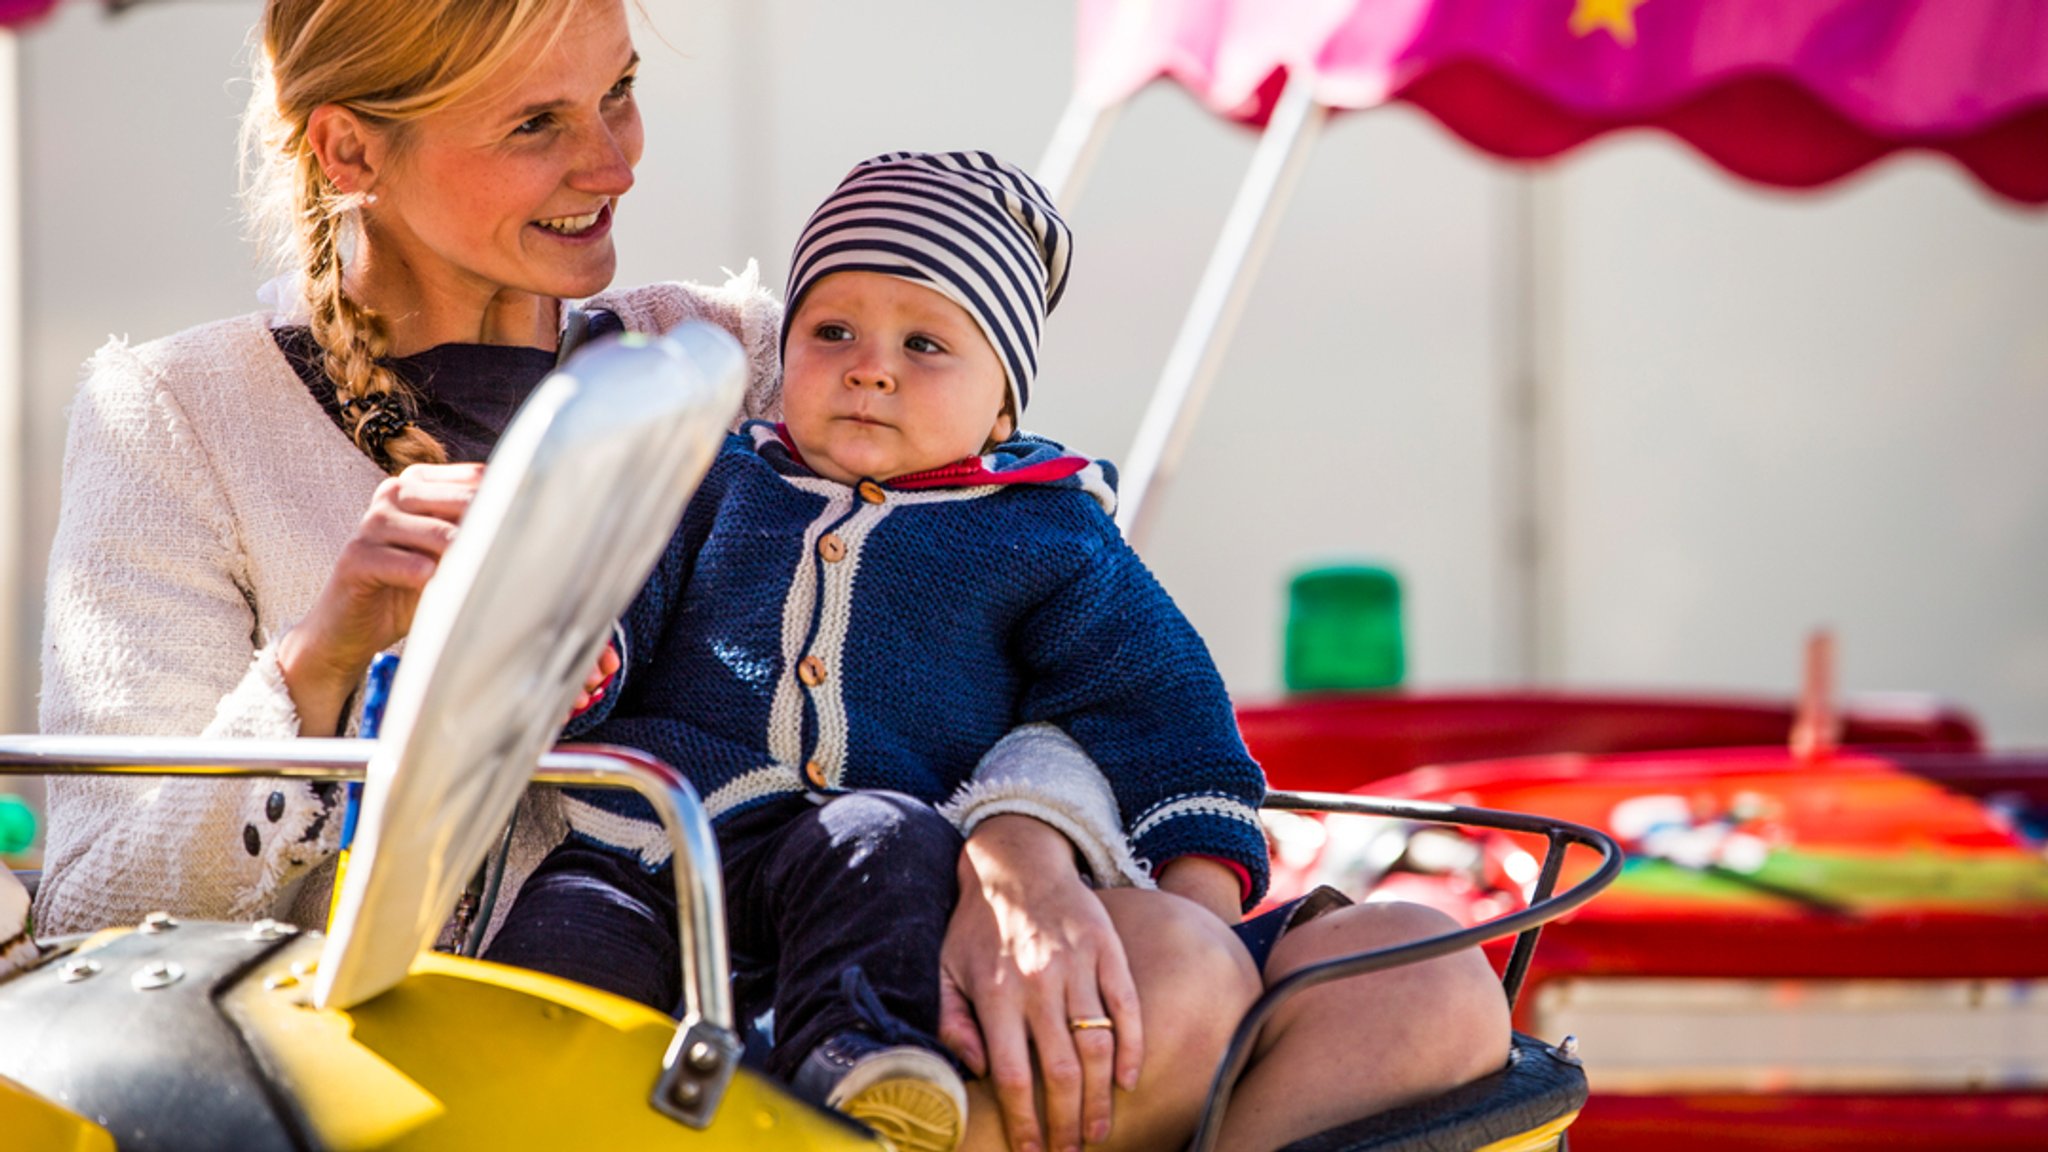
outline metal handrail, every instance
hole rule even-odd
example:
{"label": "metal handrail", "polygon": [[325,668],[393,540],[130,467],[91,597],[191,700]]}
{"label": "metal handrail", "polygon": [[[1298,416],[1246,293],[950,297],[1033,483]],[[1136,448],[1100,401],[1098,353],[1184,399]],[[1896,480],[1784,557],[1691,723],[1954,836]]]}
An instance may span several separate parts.
{"label": "metal handrail", "polygon": [[[1221,1122],[1231,1091],[1247,1064],[1260,1031],[1282,1003],[1306,989],[1338,979],[1433,959],[1512,934],[1518,938],[1502,981],[1512,1009],[1542,926],[1582,906],[1615,880],[1622,867],[1622,853],[1614,840],[1603,832],[1561,819],[1425,801],[1399,800],[1347,794],[1275,791],[1268,794],[1264,807],[1372,816],[1426,823],[1464,825],[1543,835],[1548,843],[1541,871],[1527,907],[1464,928],[1401,944],[1335,958],[1298,969],[1266,989],[1239,1023],[1214,1076],[1201,1122],[1187,1152],[1212,1152],[1220,1136]],[[1602,859],[1592,874],[1560,893],[1554,892],[1566,850],[1573,844],[1598,850]]]}
{"label": "metal handrail", "polygon": [[[551,786],[626,788],[648,801],[666,831],[673,854],[684,1012],[664,1060],[653,1103],[664,1112],[699,1128],[708,1123],[739,1056],[724,931],[725,907],[715,836],[703,805],[687,779],[674,768],[632,749],[569,745],[541,756],[533,780]],[[362,782],[375,742],[354,739],[312,738],[267,741],[119,736],[0,736],[0,775],[112,775],[209,777],[225,779],[274,778],[343,782]]]}

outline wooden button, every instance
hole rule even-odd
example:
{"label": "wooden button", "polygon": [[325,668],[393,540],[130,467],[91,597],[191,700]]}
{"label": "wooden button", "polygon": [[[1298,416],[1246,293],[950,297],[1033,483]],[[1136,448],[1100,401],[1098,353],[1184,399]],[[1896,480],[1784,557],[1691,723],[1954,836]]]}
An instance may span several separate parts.
{"label": "wooden button", "polygon": [[827,787],[828,782],[824,766],[816,760],[810,760],[805,767],[805,774],[813,786],[821,788]]}
{"label": "wooden button", "polygon": [[828,533],[821,537],[818,543],[818,551],[821,557],[828,563],[836,563],[842,560],[847,552],[844,542],[835,534]]}
{"label": "wooden button", "polygon": [[799,679],[807,686],[816,687],[822,684],[826,678],[826,670],[823,661],[814,655],[807,655],[800,661],[797,670]]}
{"label": "wooden button", "polygon": [[879,483],[872,480],[862,480],[857,487],[858,494],[865,502],[878,505],[884,503],[887,497],[886,492]]}

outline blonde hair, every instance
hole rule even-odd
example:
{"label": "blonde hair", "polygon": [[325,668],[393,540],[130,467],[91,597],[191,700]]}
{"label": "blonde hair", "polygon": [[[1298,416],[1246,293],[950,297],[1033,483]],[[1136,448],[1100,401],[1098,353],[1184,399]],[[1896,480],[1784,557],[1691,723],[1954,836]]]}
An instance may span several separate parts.
{"label": "blonde hair", "polygon": [[391,473],[413,463],[445,461],[444,448],[414,422],[415,398],[393,371],[378,362],[389,350],[388,327],[379,315],[349,296],[342,281],[347,256],[361,240],[359,210],[367,199],[361,192],[344,193],[329,180],[307,139],[313,110],[330,103],[402,138],[407,124],[468,97],[519,53],[540,59],[566,27],[580,0],[267,0],[254,59],[254,87],[242,126],[244,202],[267,254],[300,279],[313,337],[324,351],[324,370],[334,385],[345,428],[359,448]]}

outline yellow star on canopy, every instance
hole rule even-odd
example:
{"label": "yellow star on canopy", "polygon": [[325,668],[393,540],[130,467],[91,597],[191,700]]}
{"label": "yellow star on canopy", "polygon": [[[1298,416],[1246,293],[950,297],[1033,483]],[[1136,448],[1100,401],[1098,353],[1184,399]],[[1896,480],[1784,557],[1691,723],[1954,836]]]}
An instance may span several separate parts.
{"label": "yellow star on canopy", "polygon": [[1576,0],[1576,6],[1570,18],[1570,30],[1582,38],[1603,27],[1618,43],[1632,45],[1636,38],[1634,11],[1649,0]]}

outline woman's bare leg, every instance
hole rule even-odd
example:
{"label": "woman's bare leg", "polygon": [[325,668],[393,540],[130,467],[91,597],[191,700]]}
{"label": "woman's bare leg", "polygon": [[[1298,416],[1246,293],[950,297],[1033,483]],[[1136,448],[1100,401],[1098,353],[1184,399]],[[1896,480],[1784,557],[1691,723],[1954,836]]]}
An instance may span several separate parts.
{"label": "woman's bare leg", "polygon": [[[1252,1064],[1231,1095],[1220,1146],[1228,1152],[1266,1152],[1307,1136],[1392,1107],[1435,1095],[1502,1068],[1508,1055],[1510,1019],[1501,984],[1480,950],[1474,949],[1427,962],[1334,982],[1297,994],[1284,1005],[1265,1028]],[[1320,960],[1409,941],[1458,927],[1453,920],[1437,911],[1413,904],[1366,904],[1339,909],[1288,931],[1277,944],[1264,972],[1266,983]]]}
{"label": "woman's bare leg", "polygon": [[[1232,1031],[1259,992],[1258,976],[1245,950],[1225,924],[1194,903],[1162,892],[1115,889],[1098,893],[1122,939],[1140,1001],[1144,1032],[1144,1059],[1136,1091],[1115,1093],[1113,1126],[1108,1142],[1087,1147],[1109,1151],[1181,1147],[1192,1133],[1213,1072]],[[994,1096],[985,1080],[969,1083],[969,1122],[964,1148],[973,1152],[999,1152],[1007,1146]]]}

